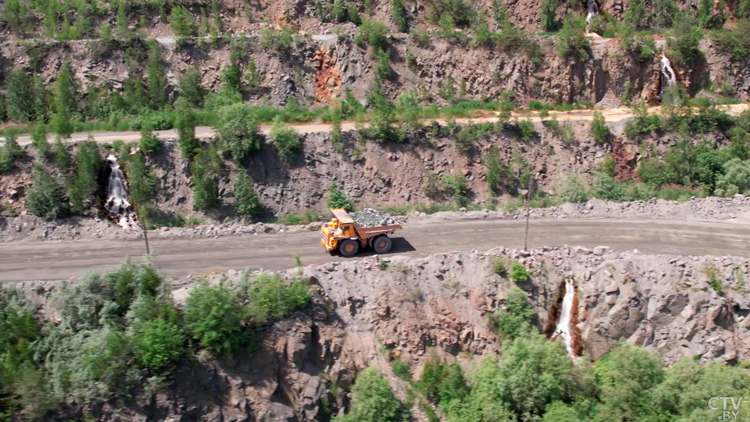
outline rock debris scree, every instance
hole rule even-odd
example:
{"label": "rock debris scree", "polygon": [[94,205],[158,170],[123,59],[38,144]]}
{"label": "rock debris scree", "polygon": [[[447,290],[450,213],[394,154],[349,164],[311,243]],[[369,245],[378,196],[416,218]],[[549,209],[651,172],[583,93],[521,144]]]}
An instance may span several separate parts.
{"label": "rock debris scree", "polygon": [[388,212],[380,212],[370,208],[368,208],[361,211],[355,212],[349,214],[358,225],[362,227],[373,227],[405,223],[407,217],[392,217]]}
{"label": "rock debris scree", "polygon": [[111,171],[108,181],[108,196],[105,208],[110,212],[112,219],[116,221],[118,225],[126,229],[132,229],[137,227],[135,214],[128,200],[128,191],[126,179],[114,155],[110,155],[106,158],[110,165]]}

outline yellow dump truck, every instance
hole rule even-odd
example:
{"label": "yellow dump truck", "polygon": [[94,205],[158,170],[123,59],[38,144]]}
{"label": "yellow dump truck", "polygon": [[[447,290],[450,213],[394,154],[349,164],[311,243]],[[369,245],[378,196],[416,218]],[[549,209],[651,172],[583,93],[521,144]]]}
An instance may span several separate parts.
{"label": "yellow dump truck", "polygon": [[332,219],[321,227],[321,243],[330,254],[338,253],[347,257],[356,255],[360,250],[370,246],[378,254],[387,253],[392,247],[392,241],[388,235],[403,227],[399,224],[393,224],[368,227],[362,227],[343,209],[331,209]]}

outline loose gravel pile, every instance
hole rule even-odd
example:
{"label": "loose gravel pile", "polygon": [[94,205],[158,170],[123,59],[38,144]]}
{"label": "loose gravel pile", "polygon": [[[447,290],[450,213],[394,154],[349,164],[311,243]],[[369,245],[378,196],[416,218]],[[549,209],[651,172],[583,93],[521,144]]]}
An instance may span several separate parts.
{"label": "loose gravel pile", "polygon": [[360,227],[374,227],[387,225],[400,224],[406,221],[406,217],[392,217],[388,212],[382,212],[369,208],[356,212],[354,212],[349,214]]}

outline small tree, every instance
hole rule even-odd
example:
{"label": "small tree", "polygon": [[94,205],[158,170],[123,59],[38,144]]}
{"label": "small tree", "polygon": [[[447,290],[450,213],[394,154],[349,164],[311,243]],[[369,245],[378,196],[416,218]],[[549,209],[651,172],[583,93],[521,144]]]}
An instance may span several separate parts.
{"label": "small tree", "polygon": [[179,83],[180,94],[182,98],[184,98],[191,107],[202,107],[206,95],[206,91],[201,84],[201,75],[197,65],[187,70],[185,74],[180,78]]}
{"label": "small tree", "polygon": [[354,211],[354,204],[352,200],[344,195],[335,185],[331,185],[329,191],[329,196],[327,204],[329,208],[342,208],[348,211]]}
{"label": "small tree", "polygon": [[542,26],[545,31],[551,31],[557,28],[556,10],[558,5],[558,0],[543,0],[540,13],[541,13],[541,18]]}
{"label": "small tree", "polygon": [[185,336],[182,329],[177,325],[171,322],[168,322],[161,318],[145,322],[137,326],[134,337],[135,343],[135,353],[141,365],[147,368],[155,370],[160,370],[165,368],[179,359],[182,354],[185,341]]}
{"label": "small tree", "polygon": [[46,125],[42,124],[37,124],[34,128],[32,132],[32,144],[37,151],[40,158],[46,159],[50,157],[51,149],[50,145],[48,141],[48,133]]}
{"label": "small tree", "polygon": [[588,199],[588,194],[585,186],[578,176],[570,174],[566,183],[561,188],[558,194],[560,198],[563,202],[578,203],[586,202]]}
{"label": "small tree", "polygon": [[195,136],[195,132],[196,118],[194,113],[186,100],[178,99],[175,104],[177,114],[175,122],[175,126],[178,132],[181,155],[189,160],[192,159],[200,148],[200,144],[198,140]]}
{"label": "small tree", "polygon": [[392,19],[399,31],[405,33],[409,31],[408,21],[405,8],[402,0],[392,0]]}
{"label": "small tree", "polygon": [[169,18],[169,24],[173,31],[177,36],[177,41],[178,45],[182,45],[187,41],[186,38],[193,36],[195,32],[195,26],[193,16],[187,8],[183,6],[178,6],[173,8]]}
{"label": "small tree", "polygon": [[67,214],[69,210],[64,188],[45,168],[40,165],[36,165],[34,171],[33,188],[29,189],[25,198],[25,207],[31,214],[49,220],[53,220],[61,217]]}
{"label": "small tree", "polygon": [[102,169],[104,162],[101,156],[98,146],[90,136],[88,140],[80,145],[76,157],[76,166],[75,177],[71,179],[68,188],[68,192],[73,212],[80,212],[85,208],[85,204],[99,189],[98,179]]}
{"label": "small tree", "polygon": [[191,175],[190,181],[193,186],[194,198],[193,196],[194,208],[198,210],[207,210],[215,207],[218,203],[218,186],[215,179],[216,171],[214,167],[209,153],[210,151],[206,149],[200,149],[189,167]]}
{"label": "small tree", "polygon": [[524,266],[515,260],[511,265],[510,274],[510,278],[517,283],[522,283],[528,281],[530,276],[528,272]]}
{"label": "small tree", "polygon": [[502,192],[502,188],[506,183],[507,179],[512,176],[510,169],[507,165],[500,160],[499,152],[495,146],[492,146],[489,151],[487,157],[487,174],[486,179],[491,192],[494,195],[500,195]]}
{"label": "small tree", "polygon": [[532,317],[534,313],[526,293],[518,287],[512,287],[508,292],[504,308],[496,312],[490,319],[491,325],[501,334],[506,338],[510,339],[514,339],[527,330],[530,325]]}
{"label": "small tree", "polygon": [[369,368],[358,375],[355,383],[352,389],[352,409],[348,415],[335,419],[340,422],[387,422],[391,421],[408,420],[402,419],[401,405],[395,397],[388,381],[384,378],[373,368]]}
{"label": "small tree", "polygon": [[4,145],[0,146],[0,173],[11,170],[16,160],[24,155],[25,151],[20,146],[17,141],[17,135],[15,130],[8,129],[4,131],[5,138]]}
{"label": "small tree", "polygon": [[253,182],[249,175],[242,170],[237,176],[234,183],[234,193],[237,213],[248,219],[253,220],[258,218],[263,213],[263,206],[254,190]]}
{"label": "small tree", "polygon": [[246,334],[242,328],[246,317],[246,311],[239,303],[236,293],[223,285],[210,285],[204,281],[193,288],[186,302],[185,309],[185,326],[192,336],[204,347],[218,354],[231,355],[238,351],[240,347],[246,340]]}
{"label": "small tree", "polygon": [[594,114],[593,119],[591,123],[590,132],[593,137],[596,144],[603,144],[608,142],[610,138],[610,133],[609,129],[601,112],[597,111]]}
{"label": "small tree", "polygon": [[284,123],[278,115],[274,120],[271,128],[270,135],[271,140],[276,146],[280,156],[286,164],[290,164],[293,162],[295,155],[299,152],[301,144],[296,132],[294,129]]}
{"label": "small tree", "polygon": [[252,107],[243,103],[238,103],[226,106],[218,110],[218,120],[217,129],[219,136],[221,149],[228,152],[236,159],[241,159],[253,152],[260,150],[262,137],[259,132],[257,115]]}
{"label": "small tree", "polygon": [[152,127],[150,122],[143,122],[141,128],[140,136],[141,136],[139,144],[141,150],[150,155],[155,155],[159,153],[162,148],[162,144],[159,138],[153,133],[151,129]]}

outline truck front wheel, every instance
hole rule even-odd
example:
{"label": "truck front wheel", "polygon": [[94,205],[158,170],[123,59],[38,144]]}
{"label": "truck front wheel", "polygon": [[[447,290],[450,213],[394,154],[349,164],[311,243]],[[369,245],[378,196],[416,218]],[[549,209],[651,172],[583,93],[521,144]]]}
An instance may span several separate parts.
{"label": "truck front wheel", "polygon": [[342,256],[348,257],[353,256],[357,254],[359,249],[359,244],[356,240],[349,239],[342,241],[339,247],[339,251]]}
{"label": "truck front wheel", "polygon": [[373,250],[378,254],[384,254],[390,251],[392,246],[392,240],[385,235],[381,235],[374,239],[372,244]]}

